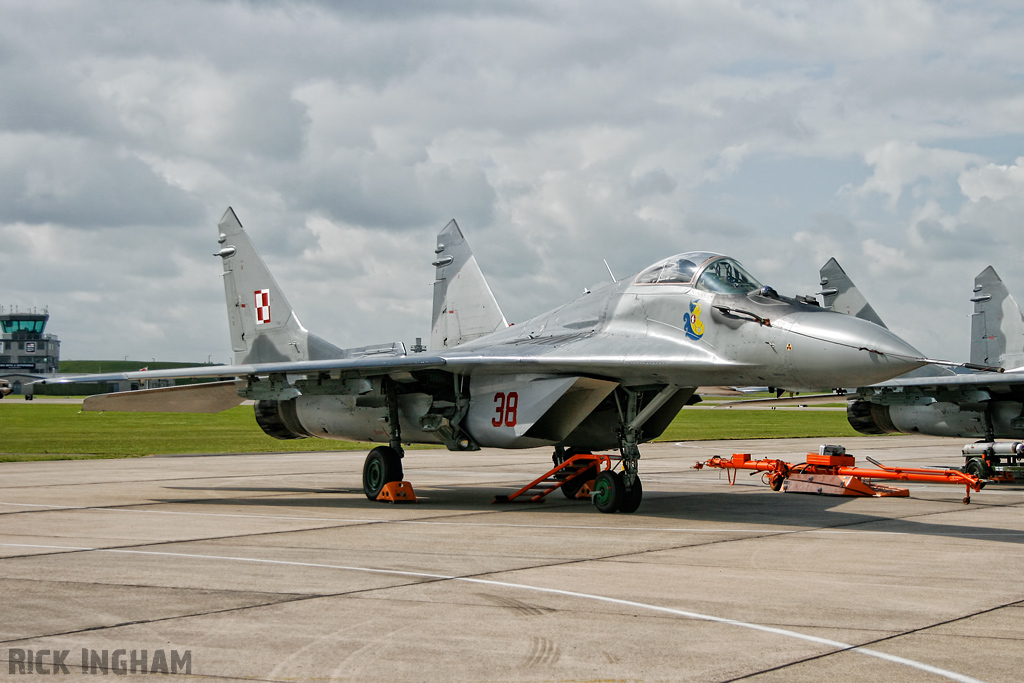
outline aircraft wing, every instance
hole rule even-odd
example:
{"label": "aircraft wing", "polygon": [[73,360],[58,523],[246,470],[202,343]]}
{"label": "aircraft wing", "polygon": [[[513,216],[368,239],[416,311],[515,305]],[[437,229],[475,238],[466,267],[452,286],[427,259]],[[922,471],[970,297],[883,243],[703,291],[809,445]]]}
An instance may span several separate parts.
{"label": "aircraft wing", "polygon": [[977,372],[934,377],[912,377],[892,379],[886,382],[859,388],[856,392],[861,395],[876,395],[884,393],[905,393],[914,392],[924,394],[945,394],[947,398],[957,392],[974,391],[991,389],[996,392],[1007,392],[1017,385],[1024,385],[1024,372],[1008,372],[1004,373],[986,372]]}
{"label": "aircraft wing", "polygon": [[94,374],[39,381],[38,384],[61,384],[83,382],[99,383],[112,381],[142,379],[190,379],[301,374],[336,371],[352,371],[361,374],[379,375],[406,370],[418,370],[443,367],[446,359],[433,355],[365,357],[306,361],[187,367],[161,370]]}
{"label": "aircraft wing", "polygon": [[[518,354],[496,353],[436,354],[329,359],[325,360],[186,367],[160,370],[94,374],[39,380],[38,384],[98,383],[127,380],[228,378],[243,377],[264,377],[278,375],[312,375],[330,372],[352,373],[359,376],[376,376],[431,369],[445,369],[458,375],[481,371],[491,374],[506,374],[536,371],[551,373],[598,374],[616,378],[628,378],[632,369],[644,369],[656,364],[669,368],[675,359],[692,368],[700,363],[700,359],[684,358],[677,359],[656,354],[628,357],[614,353],[596,355],[550,352]],[[715,358],[706,358],[707,367],[716,367]]]}
{"label": "aircraft wing", "polygon": [[900,397],[915,401],[932,399],[945,401],[988,400],[978,396],[978,392],[1007,393],[1024,390],[1024,372],[974,372],[970,373],[896,378],[885,382],[851,389],[846,393],[810,394],[772,398],[738,400],[719,403],[716,407],[756,407],[830,404],[863,398],[877,399],[888,397],[900,402]]}
{"label": "aircraft wing", "polygon": [[848,394],[829,393],[827,394],[810,394],[773,398],[746,399],[731,401],[724,401],[717,404],[712,408],[753,408],[821,405],[842,403],[855,396]]}
{"label": "aircraft wing", "polygon": [[[291,375],[315,375],[319,373],[337,371],[364,376],[377,376],[440,368],[445,365],[445,359],[432,355],[403,355],[331,359],[326,360],[187,367],[161,370],[83,375],[36,382],[42,384],[99,383],[124,380],[183,379],[199,379],[214,378],[222,381],[103,394],[87,397],[82,405],[85,411],[168,412],[218,412],[234,407],[246,399],[285,399],[300,394],[287,381],[275,382],[273,378]],[[262,377],[271,381],[251,382]],[[250,378],[249,387],[244,380],[234,378]]]}

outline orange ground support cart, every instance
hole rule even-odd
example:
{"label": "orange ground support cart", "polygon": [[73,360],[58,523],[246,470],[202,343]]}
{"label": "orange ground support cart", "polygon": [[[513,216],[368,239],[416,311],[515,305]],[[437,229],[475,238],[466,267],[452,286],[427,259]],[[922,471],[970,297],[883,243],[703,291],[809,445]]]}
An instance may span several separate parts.
{"label": "orange ground support cart", "polygon": [[762,471],[762,480],[774,490],[793,493],[812,493],[824,495],[868,496],[909,496],[909,490],[875,483],[869,480],[877,479],[965,485],[966,489],[965,504],[969,504],[971,490],[980,492],[987,480],[955,469],[888,467],[870,458],[866,459],[878,469],[857,468],[854,457],[847,455],[843,446],[823,445],[818,453],[807,454],[805,463],[794,464],[776,459],[752,459],[750,454],[733,454],[731,460],[716,456],[706,461],[696,463],[694,469],[712,467],[726,470],[730,484],[735,484],[738,469]]}

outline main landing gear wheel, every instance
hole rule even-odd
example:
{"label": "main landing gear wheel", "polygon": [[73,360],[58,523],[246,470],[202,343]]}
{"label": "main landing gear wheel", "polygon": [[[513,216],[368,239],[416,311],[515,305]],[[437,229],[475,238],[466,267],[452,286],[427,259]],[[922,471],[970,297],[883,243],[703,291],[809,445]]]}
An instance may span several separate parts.
{"label": "main landing gear wheel", "polygon": [[595,479],[594,488],[591,496],[595,506],[601,513],[612,513],[618,510],[621,503],[624,487],[621,474],[610,470],[606,470],[599,473]]}
{"label": "main landing gear wheel", "polygon": [[639,476],[635,476],[632,487],[624,487],[618,510],[623,513],[631,513],[637,511],[642,499],[642,485]]}
{"label": "main landing gear wheel", "polygon": [[373,449],[368,455],[364,463],[363,472],[363,487],[365,495],[371,500],[376,500],[386,484],[392,482],[401,481],[403,477],[401,458],[398,452],[389,446],[381,446]]}

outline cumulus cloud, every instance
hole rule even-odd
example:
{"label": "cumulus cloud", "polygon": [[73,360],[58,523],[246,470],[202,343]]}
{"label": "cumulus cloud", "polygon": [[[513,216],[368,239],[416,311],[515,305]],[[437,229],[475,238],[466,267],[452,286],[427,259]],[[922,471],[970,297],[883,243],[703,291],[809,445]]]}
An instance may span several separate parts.
{"label": "cumulus cloud", "polygon": [[961,173],[958,179],[959,185],[964,194],[973,202],[978,202],[984,199],[997,201],[1009,198],[1024,198],[1024,157],[1018,157],[1013,165],[984,164],[984,166],[967,169]]}
{"label": "cumulus cloud", "polygon": [[925,148],[913,142],[890,141],[865,153],[865,162],[874,167],[874,173],[861,185],[850,190],[855,194],[862,195],[878,193],[886,196],[890,207],[894,207],[908,187],[914,189],[918,196],[929,194],[926,184],[934,186],[945,180],[957,176],[967,165],[981,161],[980,156],[947,149]]}
{"label": "cumulus cloud", "polygon": [[[602,258],[622,277],[672,253],[707,247],[733,254],[783,292],[809,293],[825,260],[834,254],[862,287],[931,311],[928,318],[898,309],[936,354],[961,355],[961,340],[947,332],[963,311],[959,294],[985,259],[1019,262],[1023,149],[1001,150],[991,140],[1023,140],[1024,88],[1018,77],[1023,20],[1014,9],[995,1],[956,6],[913,0],[893,2],[587,2],[312,2],[161,0],[142,4],[6,2],[0,36],[0,235],[20,261],[7,271],[47,274],[43,285],[5,276],[9,303],[49,306],[67,357],[124,356],[195,360],[228,355],[213,227],[227,205],[234,206],[310,329],[345,346],[427,336],[434,235],[451,217],[459,220],[510,319],[527,318],[607,278]],[[1003,273],[1011,288],[1024,293],[1024,277]]]}
{"label": "cumulus cloud", "polygon": [[5,221],[30,223],[56,222],[69,226],[85,228],[138,225],[163,226],[195,222],[203,216],[197,198],[169,184],[152,172],[149,166],[125,149],[110,148],[93,140],[34,134],[0,135],[0,203]]}

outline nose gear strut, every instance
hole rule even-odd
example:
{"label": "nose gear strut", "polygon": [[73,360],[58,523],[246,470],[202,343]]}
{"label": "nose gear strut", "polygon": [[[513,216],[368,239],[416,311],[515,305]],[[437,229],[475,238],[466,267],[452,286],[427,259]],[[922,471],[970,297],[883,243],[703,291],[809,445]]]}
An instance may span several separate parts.
{"label": "nose gear strut", "polygon": [[639,444],[642,440],[642,426],[674,397],[681,387],[671,384],[662,388],[644,408],[640,409],[641,391],[622,386],[621,390],[626,394],[626,403],[624,407],[617,393],[615,397],[620,417],[620,429],[619,433],[622,474],[613,472],[601,473],[595,481],[595,493],[593,499],[596,507],[600,512],[618,512],[631,513],[637,510],[642,499],[642,484],[638,474],[638,461],[640,457]]}

